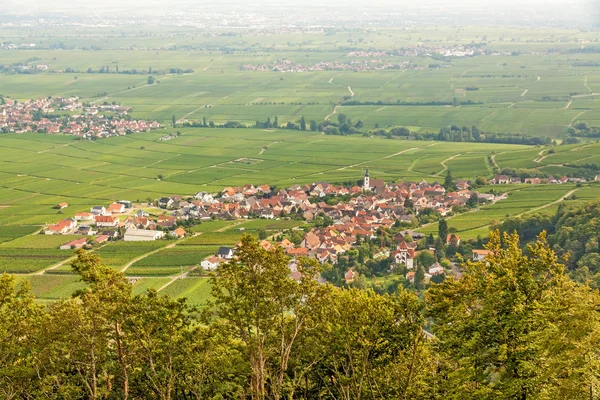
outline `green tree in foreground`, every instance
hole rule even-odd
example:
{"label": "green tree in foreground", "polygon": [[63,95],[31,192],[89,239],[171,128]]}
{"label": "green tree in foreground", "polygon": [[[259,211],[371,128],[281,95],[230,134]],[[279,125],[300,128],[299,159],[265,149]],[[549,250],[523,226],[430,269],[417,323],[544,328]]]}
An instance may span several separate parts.
{"label": "green tree in foreground", "polygon": [[[465,262],[463,279],[448,278],[439,284],[432,283],[423,300],[399,287],[390,295],[380,295],[369,289],[343,289],[315,281],[321,267],[313,260],[299,260],[290,280],[289,260],[281,249],[265,251],[254,238],[245,236],[234,260],[219,266],[211,280],[213,299],[202,313],[186,303],[152,291],[133,296],[132,287],[123,274],[103,265],[94,253],[79,250],[73,268],[87,285],[72,297],[43,307],[35,302],[26,284],[19,285],[6,273],[0,279],[0,397],[8,399],[284,399],[540,399],[597,399],[600,394],[600,298],[597,292],[569,280],[553,251],[548,248],[544,234],[523,254],[517,237],[493,233],[488,248],[492,253],[484,262]],[[369,286],[362,274],[359,287]],[[424,332],[425,326],[430,326],[435,336]]]}
{"label": "green tree in foreground", "polygon": [[491,233],[488,249],[493,253],[483,262],[466,262],[462,280],[447,279],[442,284],[432,286],[427,294],[427,315],[433,319],[437,346],[442,364],[441,388],[448,398],[507,399],[594,399],[600,395],[600,318],[598,311],[600,302],[598,294],[569,280],[555,254],[548,246],[543,232],[535,244],[528,248],[529,257],[522,252],[517,235],[505,235],[501,241],[499,232]]}

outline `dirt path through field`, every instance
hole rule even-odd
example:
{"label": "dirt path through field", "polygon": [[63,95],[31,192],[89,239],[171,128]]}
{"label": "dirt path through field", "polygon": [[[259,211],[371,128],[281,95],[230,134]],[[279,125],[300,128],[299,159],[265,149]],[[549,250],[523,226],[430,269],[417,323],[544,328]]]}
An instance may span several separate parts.
{"label": "dirt path through field", "polygon": [[[352,165],[347,166],[336,169],[336,171],[342,171],[348,168],[352,168],[369,163],[375,161],[387,159],[400,155],[413,150],[419,150],[423,148],[421,147],[416,147],[412,148],[406,149],[396,153],[382,157],[377,158]],[[440,142],[436,142],[423,147],[428,147],[433,146],[439,143]]]}
{"label": "dirt path through field", "polygon": [[189,273],[198,268],[198,266],[195,266],[186,272],[181,275],[174,277],[168,282],[157,290],[157,292],[159,292],[163,290],[172,284],[179,279],[185,279],[188,275]]}
{"label": "dirt path through field", "polygon": [[328,121],[330,117],[336,114],[337,114],[337,112],[339,105],[336,105],[332,113],[331,113],[325,117],[325,121]]}
{"label": "dirt path through field", "polygon": [[38,151],[38,154],[45,153],[51,150],[52,150],[60,148],[69,146],[72,143],[69,143],[58,146],[52,147],[51,148],[40,151]]}
{"label": "dirt path through field", "polygon": [[273,145],[280,143],[280,141],[276,141],[266,146],[262,149],[261,150],[259,154],[260,155],[262,155],[267,149]]}
{"label": "dirt path through field", "polygon": [[222,56],[220,57],[216,60],[211,61],[211,62],[208,66],[203,69],[203,71],[207,71],[215,62],[222,59],[224,57]]}
{"label": "dirt path through field", "polygon": [[579,190],[578,188],[577,188],[570,191],[563,196],[557,200],[547,204],[526,211],[513,216],[513,217],[517,217],[521,216],[525,214],[536,212],[543,209],[550,207],[563,201],[567,198],[569,197]]}
{"label": "dirt path through field", "polygon": [[539,163],[545,159],[545,158],[549,156],[549,155],[550,154],[546,155],[543,154],[545,150],[541,150],[538,154],[538,156],[534,161],[534,162]]}
{"label": "dirt path through field", "polygon": [[347,86],[348,89],[352,98],[353,96],[354,98],[355,94],[352,90],[350,86]]}
{"label": "dirt path through field", "polygon": [[449,169],[447,165],[446,166],[446,162],[448,162],[460,156],[461,156],[460,152],[459,154],[454,155],[440,162],[440,163],[443,167],[443,169],[441,171],[434,175],[435,176],[440,176]]}
{"label": "dirt path through field", "polygon": [[569,109],[569,108],[571,105],[573,101],[574,100],[570,100],[566,106],[564,108],[565,110]]}
{"label": "dirt path through field", "polygon": [[572,126],[574,122],[584,114],[588,112],[590,110],[586,110],[579,113],[573,118],[568,126]]}
{"label": "dirt path through field", "polygon": [[154,254],[165,249],[173,248],[178,243],[176,242],[152,251],[144,254],[134,259],[127,264],[122,268],[120,272],[124,273],[127,269],[137,262]]}
{"label": "dirt path through field", "polygon": [[522,92],[521,97],[524,97],[525,95],[528,91],[528,89],[525,89],[523,93]]}
{"label": "dirt path through field", "polygon": [[492,163],[495,168],[500,169],[499,165],[497,164],[495,160],[496,154],[493,154],[491,157],[491,159]]}

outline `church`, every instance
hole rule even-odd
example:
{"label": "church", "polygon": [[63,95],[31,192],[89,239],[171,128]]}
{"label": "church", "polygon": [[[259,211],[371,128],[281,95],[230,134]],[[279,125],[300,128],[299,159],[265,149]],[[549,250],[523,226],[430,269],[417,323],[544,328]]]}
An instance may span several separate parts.
{"label": "church", "polygon": [[367,167],[363,182],[363,190],[366,191],[373,192],[379,194],[384,192],[386,187],[383,179],[371,179],[369,172]]}

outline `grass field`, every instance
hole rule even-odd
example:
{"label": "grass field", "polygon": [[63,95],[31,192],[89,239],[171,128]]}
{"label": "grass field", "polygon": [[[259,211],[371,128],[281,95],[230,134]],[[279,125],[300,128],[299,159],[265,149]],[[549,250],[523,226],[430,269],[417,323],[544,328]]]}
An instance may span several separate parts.
{"label": "grass field", "polygon": [[[449,27],[365,30],[338,30],[334,33],[211,36],[190,27],[116,28],[30,29],[25,37],[20,30],[6,26],[0,27],[0,42],[36,42],[36,50],[0,50],[0,65],[23,63],[49,65],[43,74],[0,74],[0,94],[20,100],[50,96],[78,96],[86,103],[116,102],[132,108],[132,117],[159,120],[167,127],[173,116],[178,120],[223,122],[234,120],[249,124],[277,116],[281,125],[301,119],[320,121],[341,113],[371,129],[404,126],[419,132],[437,132],[444,125],[475,126],[484,131],[517,133],[561,139],[579,120],[600,126],[600,60],[597,53],[581,53],[582,43],[597,39],[591,32],[553,28]],[[368,167],[372,177],[391,180],[442,182],[448,169],[457,180],[494,175],[488,158],[492,153],[499,168],[526,168],[553,175],[573,174],[581,164],[600,164],[600,143],[547,147],[397,140],[357,135],[350,137],[326,136],[316,132],[253,129],[167,128],[160,131],[96,141],[78,141],[68,136],[35,134],[1,134],[0,144],[0,272],[12,272],[29,281],[37,298],[52,302],[83,286],[66,262],[74,253],[57,249],[73,237],[36,235],[41,226],[123,198],[138,203],[168,195],[192,195],[200,191],[217,192],[228,186],[269,184],[280,187],[324,181],[335,183],[357,182]],[[263,228],[270,234],[303,225],[294,221],[211,221],[193,227],[194,236],[185,240],[144,243],[111,243],[97,250],[105,265],[124,271],[134,281],[134,293],[154,289],[201,306],[209,299],[210,285],[206,278],[174,279],[190,270],[220,246],[236,244],[243,232],[256,236]],[[491,225],[507,217],[530,212],[555,210],[561,197],[572,192],[577,197],[568,204],[580,204],[600,196],[600,185],[588,185],[578,188],[571,184],[560,186],[510,186],[493,188],[510,192],[508,199],[450,219],[449,224],[464,240],[486,235]],[[328,70],[298,73],[245,71],[240,66],[272,64],[283,58],[308,66],[323,62],[374,61],[412,66],[408,69],[355,71]],[[481,45],[489,54],[465,58],[417,56],[347,57],[349,49],[392,51],[425,43],[432,46]],[[116,68],[161,71],[171,68],[194,69],[194,73],[155,75],[156,84],[147,85],[147,74],[116,74]],[[158,138],[177,129],[182,135],[166,143]],[[112,74],[87,73],[88,67],[95,71],[107,65]],[[53,207],[62,201],[70,204],[62,213]],[[425,105],[432,102],[453,103],[455,98],[461,105]],[[437,224],[421,228],[423,232],[436,232]],[[65,45],[63,50],[49,49],[60,41]],[[362,105],[340,105],[347,99]],[[46,274],[36,274],[63,263]]]}

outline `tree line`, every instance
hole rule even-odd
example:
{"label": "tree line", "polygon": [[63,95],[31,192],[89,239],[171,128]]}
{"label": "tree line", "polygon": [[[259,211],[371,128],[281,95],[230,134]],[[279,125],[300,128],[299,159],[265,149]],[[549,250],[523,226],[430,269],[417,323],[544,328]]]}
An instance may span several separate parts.
{"label": "tree line", "polygon": [[282,249],[265,251],[254,238],[244,236],[235,259],[219,266],[211,280],[213,297],[203,310],[153,291],[135,296],[125,275],[103,265],[96,254],[79,250],[72,266],[87,286],[70,297],[47,306],[35,302],[27,284],[5,273],[0,279],[0,390],[2,398],[105,399],[362,399],[596,399],[600,392],[600,326],[598,293],[569,279],[543,233],[524,253],[517,235],[491,233],[488,249],[492,252],[485,262],[465,262],[462,280],[447,279],[416,295],[399,288],[396,293],[384,296],[368,290],[338,288],[315,281],[322,268],[314,260],[304,259],[297,263],[298,280],[290,279],[289,261]]}

